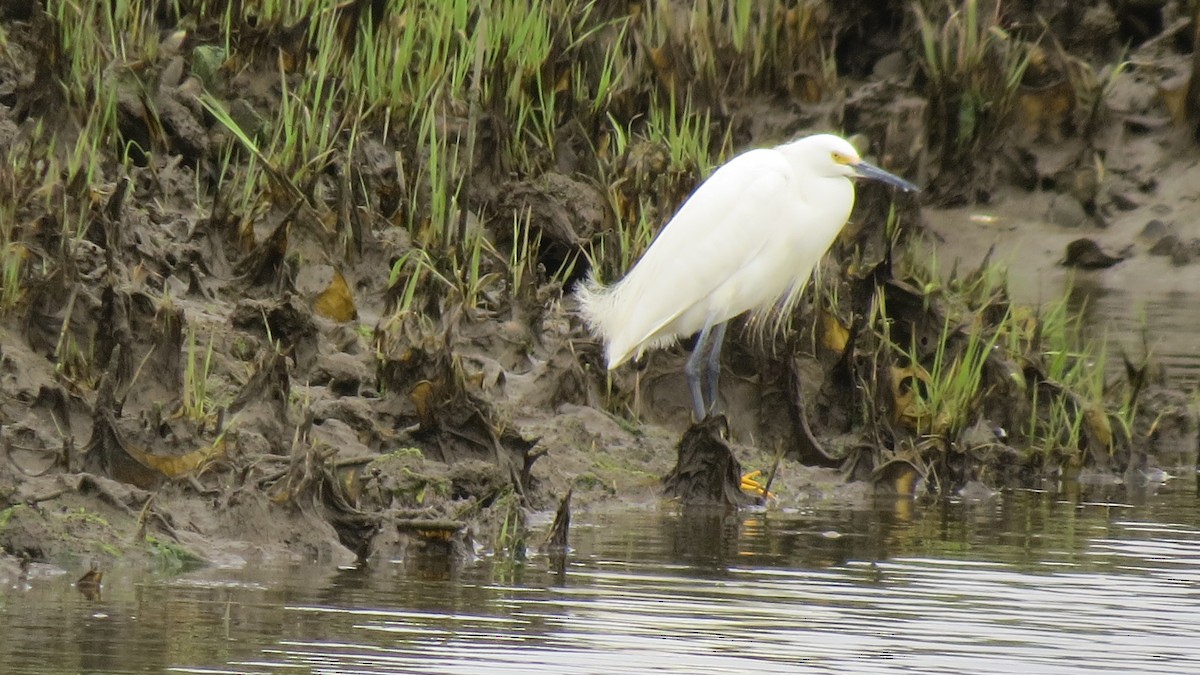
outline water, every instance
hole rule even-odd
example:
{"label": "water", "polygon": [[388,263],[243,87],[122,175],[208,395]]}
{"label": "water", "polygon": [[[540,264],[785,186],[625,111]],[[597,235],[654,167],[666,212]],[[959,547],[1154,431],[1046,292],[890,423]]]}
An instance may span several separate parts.
{"label": "water", "polygon": [[0,592],[0,662],[5,672],[348,673],[764,673],[833,672],[986,673],[1200,672],[1200,514],[1193,477],[1154,490],[1077,486],[1066,492],[1010,491],[988,502],[928,504],[889,500],[869,510],[815,509],[791,513],[743,513],[740,517],[649,511],[577,516],[571,558],[561,572],[539,556],[517,569],[483,558],[455,569],[384,562],[365,570],[318,567],[206,569],[174,577],[115,571],[106,574],[102,598],[88,601],[64,576],[33,579],[30,589]]}
{"label": "water", "polygon": [[1189,392],[1200,388],[1200,333],[1196,330],[1200,307],[1200,293],[1158,289],[1134,291],[1100,286],[1089,279],[1075,278],[1071,304],[1083,318],[1089,335],[1105,338],[1110,359],[1108,365],[1111,375],[1121,375],[1125,372],[1121,354],[1127,355],[1134,364],[1140,364],[1148,353],[1154,367],[1160,368],[1170,385]]}
{"label": "water", "polygon": [[[958,262],[961,270],[974,270],[992,248],[991,261],[1008,269],[1008,289],[1015,303],[1042,307],[1068,294],[1072,312],[1082,317],[1087,336],[1105,341],[1110,359],[1108,366],[1113,377],[1123,374],[1122,352],[1139,364],[1148,352],[1153,364],[1162,368],[1167,383],[1188,392],[1200,388],[1200,331],[1195,330],[1200,309],[1200,265],[1174,266],[1167,257],[1148,254],[1148,244],[1136,237],[1145,221],[1125,221],[1105,230],[1059,228],[1044,222],[1049,195],[1022,193],[1007,195],[999,212],[982,207],[928,209],[922,213],[930,229],[937,234],[937,244],[932,248],[947,273]],[[1117,251],[1136,241],[1132,257],[1111,268],[1100,270],[1074,270],[1058,264],[1068,243],[1079,237],[1090,237],[1102,243],[1107,250]]]}

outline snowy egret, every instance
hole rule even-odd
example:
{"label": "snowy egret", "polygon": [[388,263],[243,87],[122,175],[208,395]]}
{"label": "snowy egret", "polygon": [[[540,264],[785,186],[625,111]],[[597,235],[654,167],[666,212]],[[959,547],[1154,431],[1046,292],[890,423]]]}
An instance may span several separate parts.
{"label": "snowy egret", "polygon": [[862,160],[854,147],[843,138],[822,133],[769,149],[750,150],[725,163],[695,190],[624,279],[605,288],[592,277],[577,290],[582,312],[592,332],[606,341],[606,366],[611,370],[651,349],[662,347],[700,331],[685,371],[697,420],[705,419],[717,401],[720,353],[728,321],[749,310],[768,311],[781,303],[786,308],[799,297],[814,269],[848,219],[855,199],[852,177],[877,179],[905,191],[917,191],[917,186]]}

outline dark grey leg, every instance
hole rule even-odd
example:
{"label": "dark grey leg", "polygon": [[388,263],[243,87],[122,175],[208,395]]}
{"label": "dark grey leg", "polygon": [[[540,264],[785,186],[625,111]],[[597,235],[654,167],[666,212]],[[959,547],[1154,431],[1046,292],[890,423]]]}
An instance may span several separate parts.
{"label": "dark grey leg", "polygon": [[712,325],[707,323],[702,329],[697,339],[692,352],[685,364],[684,371],[692,398],[696,421],[703,421],[707,415],[707,408],[704,403],[701,387],[701,376],[711,340]]}
{"label": "dark grey leg", "polygon": [[719,393],[718,384],[720,373],[720,357],[728,323],[724,322],[716,326],[711,336],[711,345],[707,362],[707,373],[705,394],[707,402],[706,413],[715,412],[719,406],[718,397]]}

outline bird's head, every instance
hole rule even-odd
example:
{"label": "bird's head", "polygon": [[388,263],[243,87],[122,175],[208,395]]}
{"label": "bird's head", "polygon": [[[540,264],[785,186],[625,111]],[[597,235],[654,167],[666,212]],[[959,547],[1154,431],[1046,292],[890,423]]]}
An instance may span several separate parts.
{"label": "bird's head", "polygon": [[830,134],[823,134],[808,137],[795,144],[803,146],[802,151],[816,174],[831,177],[866,178],[881,181],[907,192],[920,191],[916,185],[862,160],[858,152],[850,142],[843,138]]}

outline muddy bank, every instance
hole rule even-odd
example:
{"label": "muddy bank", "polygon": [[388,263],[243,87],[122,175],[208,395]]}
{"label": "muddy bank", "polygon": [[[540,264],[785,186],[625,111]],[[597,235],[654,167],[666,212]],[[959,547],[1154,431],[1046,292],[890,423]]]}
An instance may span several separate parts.
{"label": "muddy bank", "polygon": [[[1189,397],[1166,387],[1149,364],[1131,362],[1128,382],[1096,380],[1086,352],[1068,319],[1012,300],[985,258],[987,243],[1016,244],[998,222],[1036,233],[1040,258],[1023,275],[1055,268],[1072,239],[1093,239],[1120,271],[1148,259],[1192,270],[1189,217],[1196,152],[1170,102],[1189,45],[1166,5],[1149,10],[1041,3],[1037,11],[958,12],[891,2],[861,16],[824,2],[752,15],[753,41],[726,15],[691,16],[687,3],[631,3],[627,13],[550,2],[544,53],[514,42],[506,21],[533,15],[516,4],[492,15],[414,17],[394,4],[353,2],[310,14],[263,16],[234,3],[223,9],[140,5],[111,21],[95,9],[47,11],[32,2],[2,14],[9,46],[0,65],[4,278],[0,335],[0,545],[9,556],[77,563],[135,557],[170,566],[287,557],[343,562],[359,557],[391,558],[433,542],[516,557],[541,534],[510,538],[531,510],[550,511],[571,487],[576,508],[656,505],[691,414],[681,373],[687,345],[653,355],[644,368],[604,373],[598,345],[575,316],[571,287],[593,266],[606,279],[621,274],[701,177],[733,152],[815,131],[845,130],[886,168],[928,186],[918,201],[864,185],[854,218],[813,290],[776,337],[731,330],[721,394],[741,467],[767,470],[783,456],[774,487],[779,508],[930,488],[943,493],[1059,478],[1085,469],[1111,475],[1193,463],[1197,425]],[[72,31],[74,25],[115,26],[132,59]],[[415,36],[408,61],[390,70],[376,67],[400,59],[399,36]],[[965,204],[985,204],[996,220],[972,219]],[[920,252],[947,246],[938,270]],[[959,47],[978,49],[979,61],[958,60]],[[973,43],[966,16],[988,37]]]}

